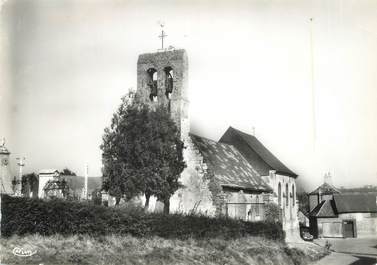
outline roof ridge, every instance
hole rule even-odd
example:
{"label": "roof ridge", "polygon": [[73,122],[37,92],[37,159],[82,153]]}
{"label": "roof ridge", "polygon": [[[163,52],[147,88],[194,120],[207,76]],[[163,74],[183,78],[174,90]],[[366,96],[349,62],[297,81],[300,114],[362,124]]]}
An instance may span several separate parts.
{"label": "roof ridge", "polygon": [[217,144],[224,145],[235,148],[232,144],[226,143],[225,143],[211,139],[206,137],[191,133],[188,134],[202,139],[203,139],[214,142]]}
{"label": "roof ridge", "polygon": [[262,156],[256,149],[251,146],[247,138],[245,137],[250,137],[251,139],[255,141],[264,149],[268,156],[271,156],[274,161],[275,159],[277,163],[280,164],[281,170],[277,170],[277,172],[280,172],[288,174],[292,176],[297,176],[295,177],[299,176],[291,170],[266,147],[255,135],[249,134],[231,126],[229,126],[228,130],[231,129],[240,136],[259,158],[265,162],[270,168],[275,169],[276,167],[272,165],[271,164],[272,161],[267,161],[270,159],[266,159],[268,158]]}

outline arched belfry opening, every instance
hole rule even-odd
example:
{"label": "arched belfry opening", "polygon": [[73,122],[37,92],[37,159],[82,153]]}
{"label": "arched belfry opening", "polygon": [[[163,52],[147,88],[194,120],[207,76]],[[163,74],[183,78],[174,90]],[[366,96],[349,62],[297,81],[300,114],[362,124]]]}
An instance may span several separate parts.
{"label": "arched belfry opening", "polygon": [[169,66],[164,68],[165,78],[165,94],[167,98],[167,99],[171,99],[171,95],[173,91],[174,74],[173,69],[173,68]]}
{"label": "arched belfry opening", "polygon": [[153,68],[149,68],[147,71],[148,81],[147,79],[147,84],[150,90],[150,94],[149,97],[151,101],[157,101],[157,70]]}
{"label": "arched belfry opening", "polygon": [[189,103],[187,95],[188,81],[188,60],[186,51],[182,49],[177,49],[171,50],[162,50],[152,53],[148,53],[140,54],[137,61],[137,95],[141,98],[143,102],[154,107],[159,105],[166,107],[170,113],[172,118],[176,124],[178,129],[184,138],[188,138],[189,127],[190,123],[188,121],[188,109]]}

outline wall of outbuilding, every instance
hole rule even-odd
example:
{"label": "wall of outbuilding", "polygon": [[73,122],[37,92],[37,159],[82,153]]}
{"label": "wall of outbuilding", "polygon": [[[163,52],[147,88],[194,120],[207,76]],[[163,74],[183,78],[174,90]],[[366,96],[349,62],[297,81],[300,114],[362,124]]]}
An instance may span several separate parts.
{"label": "wall of outbuilding", "polygon": [[377,238],[377,213],[347,213],[345,214],[339,214],[339,219],[344,220],[349,219],[353,219],[356,221],[356,225],[357,237],[360,238],[374,237]]}
{"label": "wall of outbuilding", "polygon": [[336,237],[343,238],[344,236],[343,225],[343,221],[348,220],[352,220],[354,223],[354,227],[355,231],[354,236],[358,238],[366,238],[373,237],[377,238],[377,213],[343,213],[345,214],[340,214],[335,218],[317,218],[318,232],[318,237],[325,237],[338,238]]}

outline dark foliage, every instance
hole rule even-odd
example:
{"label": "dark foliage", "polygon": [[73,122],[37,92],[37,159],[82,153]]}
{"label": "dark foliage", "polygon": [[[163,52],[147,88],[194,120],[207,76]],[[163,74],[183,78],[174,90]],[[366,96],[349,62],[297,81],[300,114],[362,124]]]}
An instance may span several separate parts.
{"label": "dark foliage", "polygon": [[45,201],[38,199],[20,198],[3,195],[2,200],[2,209],[1,232],[3,236],[8,237],[14,234],[22,235],[37,233],[43,235],[63,234],[61,235],[84,234],[95,236],[110,234],[124,235],[129,234],[136,237],[159,236],[165,238],[172,238],[185,239],[190,237],[195,238],[211,238],[215,237],[230,238],[236,238],[249,235],[278,240],[284,239],[284,233],[280,224],[259,222],[254,223],[226,218],[212,218],[204,216],[173,214],[168,215],[164,214],[145,213],[143,209],[135,207],[121,208],[112,208],[74,201],[56,200]]}
{"label": "dark foliage", "polygon": [[292,259],[294,265],[299,265],[308,263],[306,261],[307,258],[304,252],[296,248],[293,248],[285,247],[284,250],[287,255]]}
{"label": "dark foliage", "polygon": [[297,193],[297,198],[299,202],[299,209],[304,213],[309,213],[309,201],[308,194],[304,192],[300,192],[302,193]]}
{"label": "dark foliage", "polygon": [[76,176],[76,173],[71,170],[67,168],[64,168],[60,173],[60,175],[67,176]]}
{"label": "dark foliage", "polygon": [[101,189],[95,189],[92,193],[92,202],[96,205],[101,205],[102,201],[101,194]]}
{"label": "dark foliage", "polygon": [[118,109],[114,114],[110,126],[106,128],[103,137],[103,142],[100,147],[102,151],[104,180],[103,185],[103,189],[109,192],[109,194],[116,197],[118,203],[121,197],[125,197],[128,200],[138,195],[146,195],[146,208],[149,201],[149,197],[153,195],[159,200],[164,202],[164,210],[167,214],[169,210],[169,199],[180,186],[179,178],[186,165],[183,158],[183,151],[184,145],[180,138],[180,133],[169,112],[165,107],[161,106],[154,108],[150,107],[139,100],[138,96],[132,93],[127,97],[123,97],[122,102]]}
{"label": "dark foliage", "polygon": [[22,176],[22,178],[21,185],[22,183],[21,193],[25,196],[29,197],[32,191],[33,197],[37,197],[38,193],[38,185],[39,181],[38,177],[36,173],[29,173],[31,174],[26,174]]}

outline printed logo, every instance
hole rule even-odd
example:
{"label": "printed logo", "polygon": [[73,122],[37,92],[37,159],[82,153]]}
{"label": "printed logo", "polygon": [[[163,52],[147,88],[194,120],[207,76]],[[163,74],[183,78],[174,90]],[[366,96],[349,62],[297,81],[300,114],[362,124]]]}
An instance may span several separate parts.
{"label": "printed logo", "polygon": [[12,252],[15,256],[26,257],[32,256],[32,255],[36,254],[37,251],[35,250],[30,249],[26,248],[19,247],[15,247]]}

